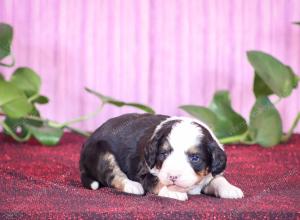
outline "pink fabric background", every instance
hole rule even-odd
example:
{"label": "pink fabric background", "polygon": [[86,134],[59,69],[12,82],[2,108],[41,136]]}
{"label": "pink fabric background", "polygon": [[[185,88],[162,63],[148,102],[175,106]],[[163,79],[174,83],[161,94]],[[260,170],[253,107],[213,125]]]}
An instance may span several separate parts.
{"label": "pink fabric background", "polygon": [[[42,92],[50,97],[51,101],[49,105],[40,108],[45,116],[61,121],[68,120],[80,115],[93,111],[98,104],[98,100],[84,91],[85,86],[92,88],[106,94],[123,100],[140,102],[151,105],[158,113],[177,115],[184,114],[177,107],[182,104],[208,104],[215,90],[220,89],[227,89],[231,91],[234,108],[247,117],[254,100],[251,91],[252,87],[253,71],[247,60],[245,52],[252,49],[262,50],[272,54],[293,68],[300,75],[300,26],[292,25],[292,21],[300,21],[300,0],[253,0],[249,1],[233,0],[222,1],[212,0],[163,0],[159,1],[133,0],[80,0],[0,0],[0,21],[12,24],[15,30],[13,49],[17,62],[17,66],[29,66],[38,72],[43,80]],[[296,89],[291,97],[279,104],[286,128],[290,126],[292,120],[300,109],[300,89]],[[120,109],[107,106],[101,116],[77,126],[94,130],[104,119],[133,110],[129,108]],[[13,69],[0,69],[8,78]]]}

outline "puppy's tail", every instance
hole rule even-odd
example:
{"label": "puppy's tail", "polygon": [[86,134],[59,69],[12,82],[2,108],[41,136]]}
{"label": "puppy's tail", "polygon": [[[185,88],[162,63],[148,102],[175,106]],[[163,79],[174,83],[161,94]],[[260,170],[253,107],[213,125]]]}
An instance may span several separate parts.
{"label": "puppy's tail", "polygon": [[85,174],[87,173],[83,172],[81,174],[81,181],[84,187],[89,188],[87,189],[97,190],[100,186],[99,182],[91,178],[87,175]]}
{"label": "puppy's tail", "polygon": [[81,178],[81,182],[84,187],[89,189],[96,190],[100,187],[100,183],[88,174],[86,167],[84,165],[84,156],[82,153],[81,156],[79,163],[79,166]]}

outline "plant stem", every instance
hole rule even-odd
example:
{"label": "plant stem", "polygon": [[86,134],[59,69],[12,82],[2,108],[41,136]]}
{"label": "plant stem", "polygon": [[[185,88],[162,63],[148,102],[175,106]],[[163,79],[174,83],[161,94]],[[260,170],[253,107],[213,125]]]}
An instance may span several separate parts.
{"label": "plant stem", "polygon": [[91,136],[89,135],[91,134],[87,132],[79,129],[77,128],[72,127],[68,125],[59,123],[54,121],[49,121],[48,119],[44,119],[34,116],[30,116],[30,115],[23,118],[34,120],[35,120],[43,122],[47,122],[50,126],[57,128],[61,128],[61,129],[65,128],[69,130],[84,136],[87,137]]}
{"label": "plant stem", "polygon": [[236,135],[238,136],[233,136],[220,139],[219,138],[220,143],[225,144],[236,143],[240,142],[241,138],[242,135]]}
{"label": "plant stem", "polygon": [[77,123],[82,121],[87,120],[95,116],[101,112],[103,108],[105,103],[103,103],[100,105],[101,106],[97,108],[96,111],[93,112],[88,114],[72,120],[66,122],[61,125],[65,126],[68,126],[72,124]]}
{"label": "plant stem", "polygon": [[34,100],[39,97],[39,93],[38,93],[36,94],[35,94],[32,96],[28,98],[28,100],[30,103]]}
{"label": "plant stem", "polygon": [[91,135],[89,132],[84,131],[77,128],[71,127],[69,126],[65,126],[65,128],[69,130],[79,134],[83,136],[88,137]]}
{"label": "plant stem", "polygon": [[248,131],[246,131],[246,132],[240,135],[232,136],[220,139],[220,141],[222,144],[237,143],[241,142],[241,140],[243,140],[248,133]]}
{"label": "plant stem", "polygon": [[[46,123],[48,123],[50,126],[63,129],[64,128],[79,134],[83,136],[88,137],[90,136],[90,133],[80,129],[72,127],[69,125],[76,123],[86,120],[87,120],[95,116],[101,112],[103,108],[105,103],[103,103],[93,112],[75,119],[64,123],[60,123],[46,119],[41,118],[36,116],[29,115],[22,118],[27,119],[34,120]],[[22,139],[15,134],[3,121],[1,124],[13,138],[18,141],[21,142],[28,140],[30,136],[23,139]],[[6,114],[2,112],[0,112],[0,116],[6,116]]]}
{"label": "plant stem", "polygon": [[249,133],[248,129],[246,132],[240,135],[233,136],[224,138],[222,138],[219,140],[222,144],[226,144],[241,143],[251,145],[249,144],[253,144],[256,142],[254,141],[250,141],[246,140],[247,137]]}
{"label": "plant stem", "polygon": [[291,127],[286,134],[282,136],[281,141],[284,142],[288,141],[293,133],[295,128],[296,128],[298,123],[300,119],[300,112],[299,112],[293,122]]}

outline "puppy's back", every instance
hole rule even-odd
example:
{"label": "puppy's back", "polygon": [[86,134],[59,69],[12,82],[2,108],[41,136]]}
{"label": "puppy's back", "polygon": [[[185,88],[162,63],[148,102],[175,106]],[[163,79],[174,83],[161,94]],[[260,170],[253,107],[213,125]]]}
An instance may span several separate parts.
{"label": "puppy's back", "polygon": [[95,131],[86,143],[89,144],[94,142],[98,142],[99,140],[106,141],[113,146],[119,147],[123,146],[124,147],[136,148],[136,145],[140,138],[147,132],[151,132],[151,129],[155,129],[155,127],[168,117],[163,115],[143,114],[131,113],[112,118],[107,121]]}
{"label": "puppy's back", "polygon": [[[95,131],[87,140],[84,144],[81,152],[80,161],[80,167],[81,173],[84,173],[88,176],[95,178],[99,161],[100,155],[104,154],[108,152],[114,156],[122,171],[130,177],[136,171],[139,160],[139,152],[138,145],[143,136],[150,136],[151,137],[155,129],[162,121],[166,120],[170,116],[147,114],[140,114],[132,113],[119,116],[108,120]],[[88,186],[91,181],[88,181]]]}

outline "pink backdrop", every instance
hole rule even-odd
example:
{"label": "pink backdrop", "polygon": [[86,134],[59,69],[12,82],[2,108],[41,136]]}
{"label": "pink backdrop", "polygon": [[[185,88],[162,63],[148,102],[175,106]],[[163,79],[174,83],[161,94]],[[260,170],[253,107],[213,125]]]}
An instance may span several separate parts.
{"label": "pink backdrop", "polygon": [[[251,91],[252,86],[253,72],[247,61],[245,52],[254,48],[270,53],[292,67],[300,75],[300,26],[292,25],[291,22],[300,20],[300,0],[254,0],[248,1],[234,0],[230,1],[204,0],[163,0],[159,1],[133,0],[80,0],[0,0],[0,21],[12,24],[16,30],[13,49],[17,62],[17,66],[30,66],[40,74],[44,82],[42,92],[50,97],[51,103],[41,108],[45,116],[61,121],[67,120],[94,110],[99,100],[83,91],[85,86],[98,90],[105,94],[124,100],[141,102],[151,105],[159,113],[176,115],[184,113],[176,107],[181,104],[208,104],[215,89],[227,89],[231,91],[234,108],[247,116],[254,101]],[[296,89],[291,97],[279,104],[286,128],[290,123],[300,108],[300,89]],[[85,128],[94,129],[105,119],[132,110],[107,107],[101,115],[95,119],[78,125]],[[13,70],[0,68],[8,78]]]}

